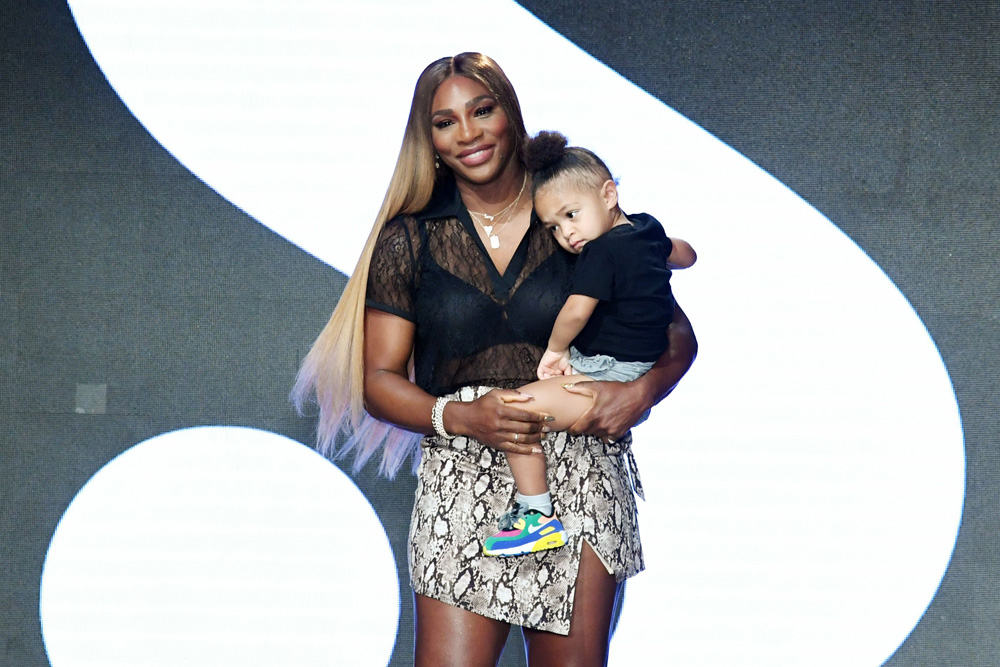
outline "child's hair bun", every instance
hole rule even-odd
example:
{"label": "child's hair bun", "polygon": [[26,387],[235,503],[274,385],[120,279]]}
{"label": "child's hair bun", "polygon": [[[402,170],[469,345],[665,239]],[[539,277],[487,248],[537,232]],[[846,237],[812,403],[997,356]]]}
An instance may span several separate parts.
{"label": "child's hair bun", "polygon": [[542,131],[525,143],[524,150],[524,163],[529,172],[537,172],[552,166],[565,155],[568,142],[567,138],[558,132],[548,131]]}

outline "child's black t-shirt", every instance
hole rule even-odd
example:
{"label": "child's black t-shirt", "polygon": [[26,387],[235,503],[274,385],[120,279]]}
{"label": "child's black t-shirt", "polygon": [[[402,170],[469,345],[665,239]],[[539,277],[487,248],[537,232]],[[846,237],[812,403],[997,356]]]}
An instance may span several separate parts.
{"label": "child's black t-shirt", "polygon": [[649,214],[626,215],[631,224],[619,224],[597,239],[588,242],[578,256],[569,293],[589,296],[600,300],[592,316],[573,344],[582,353],[589,356],[598,354],[609,355],[621,361],[656,361],[668,347],[667,327],[672,320],[674,304],[670,284],[671,271],[667,267],[667,259],[673,247],[659,222]]}

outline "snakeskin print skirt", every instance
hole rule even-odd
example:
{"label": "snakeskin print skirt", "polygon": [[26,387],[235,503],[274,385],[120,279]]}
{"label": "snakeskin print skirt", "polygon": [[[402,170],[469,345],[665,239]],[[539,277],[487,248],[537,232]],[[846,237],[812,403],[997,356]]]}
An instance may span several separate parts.
{"label": "snakeskin print skirt", "polygon": [[[641,571],[644,567],[634,494],[643,495],[631,451],[631,434],[610,446],[591,436],[570,436],[563,432],[548,435],[542,440],[548,466],[548,480],[554,505],[567,533],[567,544],[561,548],[510,558],[487,557],[482,554],[483,541],[497,531],[497,520],[512,504],[515,492],[513,480],[503,454],[462,435],[450,440],[432,436],[424,437],[409,538],[409,566],[413,591],[472,612],[516,625],[568,635],[582,544],[588,542],[618,582]],[[467,387],[454,396],[469,401],[490,391],[490,387]]]}

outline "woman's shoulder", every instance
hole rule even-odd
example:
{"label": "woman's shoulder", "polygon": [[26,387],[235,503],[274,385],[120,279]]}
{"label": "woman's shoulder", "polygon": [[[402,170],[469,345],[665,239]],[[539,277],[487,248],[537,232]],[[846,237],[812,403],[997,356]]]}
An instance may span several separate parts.
{"label": "woman's shoulder", "polygon": [[420,229],[423,225],[423,221],[417,215],[411,214],[399,214],[386,222],[380,233],[380,239],[403,239],[414,240],[419,237],[419,233]]}
{"label": "woman's shoulder", "polygon": [[446,220],[456,219],[461,203],[457,189],[452,185],[446,183],[436,187],[429,201],[418,211],[398,214],[385,223],[382,233],[383,237],[387,235],[416,237],[427,230],[429,224]]}
{"label": "woman's shoulder", "polygon": [[385,223],[379,233],[375,246],[373,259],[376,263],[381,260],[394,262],[399,261],[414,262],[417,256],[420,245],[420,234],[418,228],[418,221],[411,215],[401,215],[396,216]]}

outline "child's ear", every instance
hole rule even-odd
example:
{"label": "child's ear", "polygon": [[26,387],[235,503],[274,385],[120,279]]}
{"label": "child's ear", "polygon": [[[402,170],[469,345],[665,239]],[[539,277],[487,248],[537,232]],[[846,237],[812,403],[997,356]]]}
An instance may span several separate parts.
{"label": "child's ear", "polygon": [[607,179],[601,187],[602,191],[602,197],[609,211],[618,205],[618,196],[616,184],[612,179]]}

